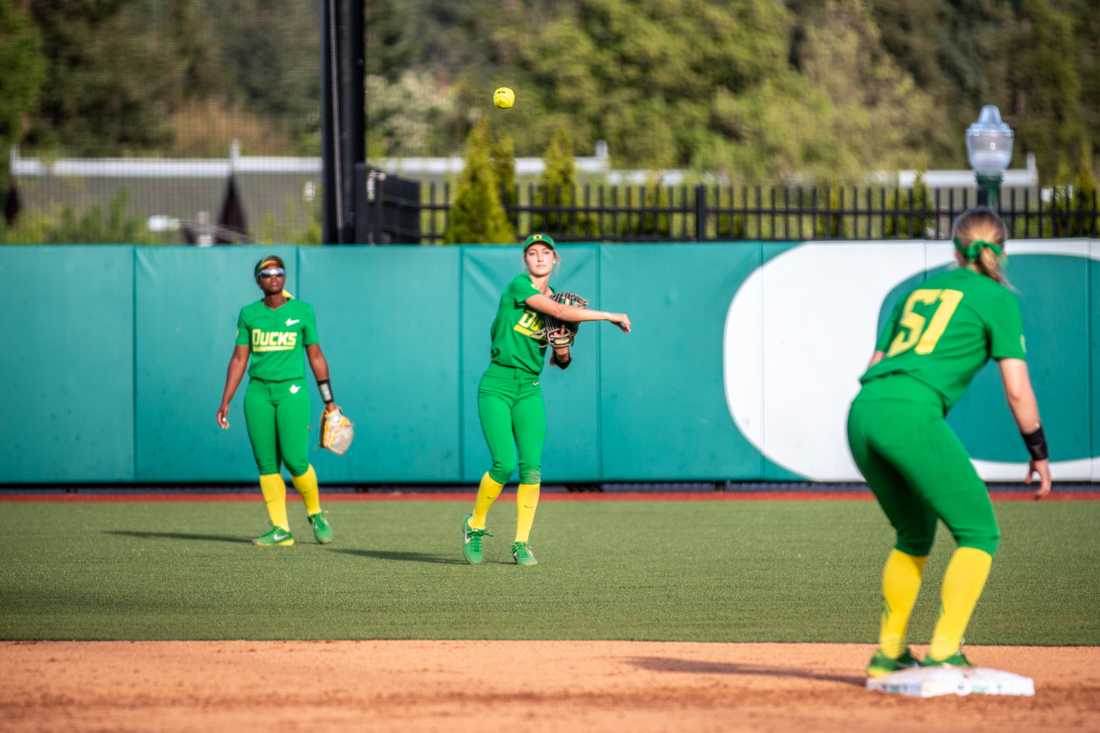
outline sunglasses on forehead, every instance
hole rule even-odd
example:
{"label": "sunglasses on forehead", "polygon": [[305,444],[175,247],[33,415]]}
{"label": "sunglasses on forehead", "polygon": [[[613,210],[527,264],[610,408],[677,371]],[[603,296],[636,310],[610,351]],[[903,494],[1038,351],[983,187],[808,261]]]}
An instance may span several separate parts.
{"label": "sunglasses on forehead", "polygon": [[267,268],[260,270],[258,276],[262,279],[266,279],[276,277],[285,276],[285,269],[277,267]]}

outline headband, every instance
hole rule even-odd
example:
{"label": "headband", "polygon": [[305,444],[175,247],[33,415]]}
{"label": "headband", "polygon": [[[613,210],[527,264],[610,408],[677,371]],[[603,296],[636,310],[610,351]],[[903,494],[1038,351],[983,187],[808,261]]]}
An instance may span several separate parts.
{"label": "headband", "polygon": [[273,256],[269,256],[262,259],[254,266],[254,277],[258,278],[260,272],[267,264],[272,263],[285,268],[285,266],[281,264],[279,260]]}
{"label": "headband", "polygon": [[970,262],[977,260],[983,248],[988,248],[994,252],[999,258],[1003,253],[1003,247],[991,242],[980,239],[973,239],[968,246],[964,247],[960,239],[957,237],[953,240],[957,250]]}
{"label": "headband", "polygon": [[[285,266],[280,264],[278,260],[273,255],[262,259],[254,266],[254,277],[259,278],[259,274],[266,264],[271,263],[277,265],[285,270]],[[281,294],[288,299],[293,299],[293,295],[288,290],[284,289]]]}

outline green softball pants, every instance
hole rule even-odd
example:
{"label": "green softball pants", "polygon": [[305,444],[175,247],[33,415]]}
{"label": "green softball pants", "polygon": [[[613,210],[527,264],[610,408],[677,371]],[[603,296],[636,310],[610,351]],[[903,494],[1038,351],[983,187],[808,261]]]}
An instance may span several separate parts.
{"label": "green softball pants", "polygon": [[308,455],[310,414],[310,403],[304,379],[280,381],[267,381],[251,378],[245,393],[244,406],[247,429],[257,467],[260,475],[279,473],[280,463],[285,464],[292,476],[300,476],[309,469]]}
{"label": "green softball pants", "polygon": [[918,557],[928,556],[933,544],[938,519],[943,521],[960,547],[972,547],[994,555],[999,542],[1000,534],[987,488],[977,474],[963,445],[944,418],[942,399],[933,389],[906,375],[891,375],[866,383],[852,404],[847,423],[848,440],[853,458],[897,534],[896,550]]}
{"label": "green softball pants", "polygon": [[546,430],[545,408],[539,382],[540,376],[521,369],[491,364],[479,382],[478,403],[480,422],[492,459],[489,475],[497,483],[504,484],[509,481],[517,466],[517,446],[520,483],[537,484],[541,482],[541,458]]}

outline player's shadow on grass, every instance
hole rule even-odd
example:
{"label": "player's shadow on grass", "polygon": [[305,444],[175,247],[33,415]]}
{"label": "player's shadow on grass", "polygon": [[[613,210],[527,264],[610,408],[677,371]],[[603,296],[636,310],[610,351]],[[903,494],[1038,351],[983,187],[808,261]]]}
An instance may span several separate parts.
{"label": "player's shadow on grass", "polygon": [[829,674],[791,667],[729,662],[718,662],[651,657],[632,658],[631,663],[643,669],[660,672],[709,674],[721,674],[806,679],[833,682],[860,687],[865,687],[866,678],[862,676]]}
{"label": "player's shadow on grass", "polygon": [[106,530],[106,534],[144,539],[168,539],[215,542],[244,543],[251,543],[250,539],[241,536],[206,534],[171,532],[139,531],[131,530]]}
{"label": "player's shadow on grass", "polygon": [[449,555],[404,551],[360,549],[349,549],[331,548],[331,551],[361,557],[384,560],[428,563],[437,564],[467,564],[462,560]]}

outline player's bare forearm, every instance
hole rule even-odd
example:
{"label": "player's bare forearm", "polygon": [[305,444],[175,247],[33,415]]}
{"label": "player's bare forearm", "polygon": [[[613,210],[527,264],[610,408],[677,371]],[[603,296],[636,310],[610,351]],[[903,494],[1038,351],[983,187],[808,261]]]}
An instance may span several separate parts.
{"label": "player's bare forearm", "polygon": [[557,314],[551,313],[551,315],[563,321],[577,323],[581,322],[604,321],[615,321],[622,316],[622,314],[593,310],[566,305],[558,304],[561,312]]}
{"label": "player's bare forearm", "polygon": [[249,358],[249,351],[247,346],[236,345],[227,367],[226,380],[221,401],[221,405],[229,405],[244,375]]}
{"label": "player's bare forearm", "polygon": [[1024,433],[1031,433],[1038,429],[1041,423],[1037,401],[1031,384],[1026,362],[1021,359],[1002,359],[998,363],[1002,378],[1007,402],[1020,431]]}
{"label": "player's bare forearm", "polygon": [[876,350],[872,356],[867,366],[868,368],[876,364],[884,358],[884,352]]}
{"label": "player's bare forearm", "polygon": [[243,377],[249,358],[249,351],[248,346],[236,345],[227,367],[226,380],[220,405],[216,413],[216,423],[223,429],[229,429],[228,413],[229,405]]}
{"label": "player's bare forearm", "polygon": [[1030,379],[1026,361],[1019,359],[1003,359],[998,362],[1006,397],[1011,411],[1031,455],[1025,480],[1025,484],[1031,484],[1037,475],[1040,483],[1033,495],[1038,501],[1052,491],[1052,480],[1044,434],[1040,431],[1041,425],[1038,405]]}
{"label": "player's bare forearm", "polygon": [[538,294],[527,298],[526,303],[534,309],[562,321],[574,323],[609,320],[613,321],[624,318],[624,314],[620,314],[578,307],[560,303],[544,295]]}
{"label": "player's bare forearm", "polygon": [[1021,432],[1028,433],[1035,431],[1041,424],[1038,406],[1036,399],[1033,393],[1029,393],[1015,401],[1010,400],[1010,408],[1018,427]]}
{"label": "player's bare forearm", "polygon": [[310,366],[317,382],[320,382],[329,380],[329,368],[327,361],[318,343],[306,347]]}

